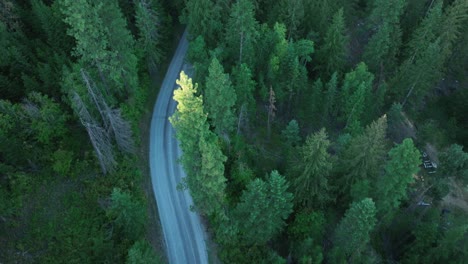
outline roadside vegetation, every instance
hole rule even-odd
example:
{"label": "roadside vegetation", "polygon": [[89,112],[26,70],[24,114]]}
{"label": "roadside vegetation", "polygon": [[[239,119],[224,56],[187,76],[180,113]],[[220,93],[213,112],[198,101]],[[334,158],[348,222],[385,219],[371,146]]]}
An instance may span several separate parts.
{"label": "roadside vegetation", "polygon": [[149,127],[145,117],[153,108],[147,106],[149,96],[153,100],[159,89],[157,85],[167,66],[173,44],[175,20],[169,14],[173,8],[165,2],[152,0],[130,1],[113,1],[64,0],[50,1],[35,0],[31,1],[1,1],[0,6],[0,46],[3,52],[0,61],[0,263],[164,263],[161,238],[156,214],[151,216],[153,223],[149,226],[148,213],[155,213],[153,200],[147,168],[147,141],[144,136]]}
{"label": "roadside vegetation", "polygon": [[182,184],[193,196],[195,210],[206,220],[217,258],[224,263],[466,263],[468,258],[468,103],[468,0],[276,0],[132,0],[5,0],[0,3],[0,213],[0,263],[162,263],[166,260],[154,224],[156,211],[148,180],[147,135],[149,115],[180,29],[179,22],[187,26],[190,42],[187,59],[193,67],[193,74],[181,73],[174,96],[179,105],[171,120],[184,153],[180,161],[187,172],[187,179]]}

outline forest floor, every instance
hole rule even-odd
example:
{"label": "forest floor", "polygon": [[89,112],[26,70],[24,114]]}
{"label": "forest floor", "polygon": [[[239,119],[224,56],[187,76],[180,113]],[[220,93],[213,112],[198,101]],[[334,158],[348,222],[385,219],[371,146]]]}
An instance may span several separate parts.
{"label": "forest floor", "polygon": [[[468,214],[468,187],[463,185],[451,177],[449,180],[449,193],[442,199],[442,203],[443,207],[454,208],[459,209]],[[416,127],[406,114],[402,112],[404,119],[403,124],[400,129],[403,129],[402,134],[406,137],[412,137],[413,139],[417,139],[417,134],[418,132]],[[426,142],[422,148],[427,154],[431,160],[437,164],[439,164],[438,154],[438,150],[433,144]]]}

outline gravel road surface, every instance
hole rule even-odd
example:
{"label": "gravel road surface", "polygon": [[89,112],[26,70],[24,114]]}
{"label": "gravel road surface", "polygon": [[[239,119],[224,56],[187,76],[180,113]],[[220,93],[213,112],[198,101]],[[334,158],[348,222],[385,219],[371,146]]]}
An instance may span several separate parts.
{"label": "gravel road surface", "polygon": [[184,60],[188,47],[188,42],[186,38],[187,32],[185,32],[182,37],[163,81],[153,112],[150,134],[150,153],[149,158],[152,183],[159,214],[162,226],[169,263],[176,264],[208,263],[207,253],[205,240],[207,235],[201,223],[199,215],[191,211],[190,207],[193,203],[188,190],[181,191],[176,188],[186,174],[177,160],[181,152],[174,134],[174,130],[168,119],[173,114],[177,103],[172,99],[174,90],[181,70],[185,70],[187,66]]}

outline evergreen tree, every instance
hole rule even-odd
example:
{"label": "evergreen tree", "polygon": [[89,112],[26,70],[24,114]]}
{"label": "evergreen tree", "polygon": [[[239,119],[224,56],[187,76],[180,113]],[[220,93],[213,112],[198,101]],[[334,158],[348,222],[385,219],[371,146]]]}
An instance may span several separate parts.
{"label": "evergreen tree", "polygon": [[130,193],[124,192],[117,188],[114,188],[111,195],[111,206],[108,211],[108,214],[123,231],[127,236],[133,239],[137,238],[143,234],[145,229],[146,215],[146,207],[139,201],[132,197]]}
{"label": "evergreen tree", "polygon": [[176,81],[180,88],[174,91],[174,98],[178,103],[177,110],[170,119],[176,131],[176,136],[179,141],[183,153],[181,161],[187,174],[186,183],[191,193],[194,200],[195,206],[201,214],[210,215],[220,208],[224,201],[225,182],[224,171],[224,163],[227,159],[222,153],[220,147],[217,142],[217,137],[209,130],[209,126],[207,122],[207,116],[204,112],[202,98],[196,96],[197,85],[194,86],[191,79],[183,72],[180,73],[180,79]]}
{"label": "evergreen tree", "polygon": [[346,259],[353,261],[360,258],[361,253],[365,250],[370,240],[370,235],[376,223],[376,209],[373,200],[369,198],[365,198],[359,202],[354,202],[346,212],[344,217],[342,218],[335,231],[334,237],[335,247],[335,254],[344,255]]}
{"label": "evergreen tree", "polygon": [[369,18],[370,26],[377,29],[376,33],[371,37],[364,53],[364,60],[370,68],[372,72],[383,74],[383,67],[385,66],[386,72],[390,71],[391,72],[396,65],[396,56],[401,44],[401,31],[399,23],[402,14],[406,4],[406,0],[376,0],[371,14]]}
{"label": "evergreen tree", "polygon": [[223,27],[221,20],[221,8],[218,1],[208,0],[188,0],[186,4],[185,10],[185,14],[182,18],[183,22],[187,24],[188,31],[193,38],[197,38],[200,34],[204,39],[209,47],[215,47],[217,38],[221,32]]}
{"label": "evergreen tree", "polygon": [[419,166],[421,162],[420,153],[414,145],[412,139],[405,139],[401,144],[396,146],[390,150],[389,155],[390,160],[387,163],[385,167],[385,173],[383,177],[379,178],[376,182],[376,192],[374,196],[376,201],[376,205],[378,210],[381,215],[391,214],[394,209],[398,208],[402,200],[406,198],[408,184],[412,183],[414,181],[413,176],[419,170]]}
{"label": "evergreen tree", "polygon": [[237,129],[239,133],[241,124],[244,120],[248,118],[247,114],[251,114],[255,109],[256,103],[255,104],[254,94],[256,82],[253,79],[252,73],[249,67],[245,64],[241,64],[241,65],[234,68],[232,73],[234,86],[236,94],[236,108],[238,112],[238,124]]}
{"label": "evergreen tree", "polygon": [[462,146],[457,144],[451,144],[445,151],[440,154],[440,174],[446,177],[454,177],[463,180],[464,184],[468,184],[468,153],[464,151]]}
{"label": "evergreen tree", "polygon": [[329,81],[326,85],[324,103],[323,101],[322,120],[322,124],[326,126],[330,126],[336,119],[337,113],[337,84],[338,86],[337,72],[336,72],[334,73],[333,73]]}
{"label": "evergreen tree", "polygon": [[193,65],[195,72],[194,80],[198,83],[203,83],[208,73],[208,68],[210,63],[210,59],[204,38],[200,35],[190,42],[187,54],[187,58],[189,62]]}
{"label": "evergreen tree", "polygon": [[199,145],[201,156],[201,171],[188,179],[188,185],[191,191],[195,206],[203,215],[209,215],[220,209],[225,200],[225,191],[226,179],[224,176],[224,163],[227,159],[223,154],[219,145],[216,135],[210,131],[204,131],[200,138]]}
{"label": "evergreen tree", "polygon": [[409,56],[400,66],[397,74],[391,83],[392,89],[394,86],[394,95],[402,99],[402,106],[409,102],[413,105],[418,105],[428,92],[441,77],[444,71],[444,66],[451,54],[454,43],[459,37],[461,28],[464,22],[468,17],[468,2],[461,0],[457,0],[447,7],[442,17],[441,12],[442,4],[438,2],[433,6],[421,24],[415,31],[410,41],[409,52]]}
{"label": "evergreen tree", "polygon": [[134,53],[134,41],[126,26],[126,22],[118,6],[116,0],[111,0],[91,2],[87,0],[63,0],[61,3],[61,9],[66,17],[65,22],[69,25],[68,34],[74,37],[76,41],[76,46],[74,49],[74,55],[79,58],[84,67],[93,66],[98,78],[94,78],[100,80],[105,88],[106,93],[115,96],[131,94],[137,89],[138,80],[137,71],[137,59]]}
{"label": "evergreen tree", "polygon": [[356,191],[359,190],[359,193],[352,193],[353,198],[355,199],[359,197],[368,197],[371,185],[370,184],[376,181],[384,161],[386,150],[386,140],[385,135],[387,126],[386,121],[385,115],[367,126],[363,134],[358,135],[351,139],[340,160],[340,170],[344,175],[344,181],[340,185],[343,191],[348,190],[349,186]]}
{"label": "evergreen tree", "polygon": [[345,68],[347,56],[347,48],[349,40],[346,32],[345,23],[343,15],[343,7],[337,11],[333,17],[332,23],[328,28],[322,45],[317,54],[319,58],[320,64],[323,68],[323,72],[330,76],[334,72],[342,72]]}
{"label": "evergreen tree", "polygon": [[293,164],[292,183],[293,190],[295,191],[295,201],[296,203],[309,208],[322,207],[333,198],[330,195],[330,187],[328,181],[329,176],[333,165],[331,156],[328,152],[328,148],[330,147],[330,142],[324,129],[321,129],[320,131],[308,136],[304,145],[298,149],[298,161]]}
{"label": "evergreen tree", "polygon": [[260,179],[256,179],[250,183],[242,194],[241,201],[234,210],[234,213],[238,223],[240,231],[243,236],[246,243],[250,245],[254,244],[259,245],[263,245],[274,236],[281,232],[285,224],[285,221],[292,211],[293,204],[292,203],[293,195],[287,191],[288,184],[285,178],[276,171],[272,171],[268,177],[266,182]]}
{"label": "evergreen tree", "polygon": [[337,11],[339,7],[338,1],[334,0],[320,0],[316,1],[304,1],[304,12],[308,18],[304,22],[306,30],[305,34],[317,33],[322,36],[325,36],[327,28],[328,30],[329,21]]}
{"label": "evergreen tree", "polygon": [[322,81],[319,77],[313,84],[311,88],[311,97],[310,111],[313,115],[314,116],[314,120],[320,120],[320,116],[322,116],[322,111],[323,107],[322,106],[324,102],[323,98],[323,94],[324,86]]}
{"label": "evergreen tree", "polygon": [[140,0],[135,2],[136,10],[135,19],[139,34],[139,44],[150,67],[155,68],[160,64],[163,54],[161,44],[161,36],[163,24],[162,12],[162,8],[156,0]]}
{"label": "evergreen tree", "polygon": [[145,240],[139,240],[133,244],[130,248],[128,252],[127,259],[125,263],[128,264],[158,264],[163,262],[160,259],[155,253],[151,245]]}
{"label": "evergreen tree", "polygon": [[299,126],[298,122],[294,119],[290,121],[287,126],[282,132],[282,136],[286,143],[290,146],[296,146],[301,140]]}
{"label": "evergreen tree", "polygon": [[[354,70],[346,74],[344,80],[340,97],[341,97],[341,111],[340,113],[344,120],[348,129],[357,126],[358,128],[366,124],[361,124],[362,120],[367,123],[371,121],[364,117],[364,109],[368,110],[373,103],[372,90],[372,83],[374,79],[373,74],[368,71],[366,64],[360,62]],[[359,132],[359,129],[350,129],[350,132]],[[365,115],[369,115],[367,112]]]}
{"label": "evergreen tree", "polygon": [[255,18],[255,12],[253,3],[249,0],[239,0],[232,4],[230,16],[227,24],[225,33],[226,37],[226,45],[232,61],[238,64],[246,63],[249,67],[253,67],[255,64],[254,58],[255,60],[254,48],[257,36],[258,24]]}
{"label": "evergreen tree", "polygon": [[181,72],[179,80],[175,83],[180,87],[174,91],[174,100],[177,101],[177,109],[173,116],[169,118],[176,131],[176,135],[184,154],[181,158],[181,161],[188,176],[189,177],[198,173],[200,169],[200,162],[201,156],[199,148],[199,142],[203,132],[208,130],[207,116],[204,112],[203,107],[202,97],[196,96],[197,90],[197,84],[193,84],[191,79],[183,72]]}
{"label": "evergreen tree", "polygon": [[216,58],[213,58],[209,68],[209,73],[206,79],[205,99],[206,105],[206,111],[211,119],[216,131],[219,135],[232,132],[235,126],[234,106],[236,102],[236,94],[231,83],[229,76],[225,74],[222,66]]}

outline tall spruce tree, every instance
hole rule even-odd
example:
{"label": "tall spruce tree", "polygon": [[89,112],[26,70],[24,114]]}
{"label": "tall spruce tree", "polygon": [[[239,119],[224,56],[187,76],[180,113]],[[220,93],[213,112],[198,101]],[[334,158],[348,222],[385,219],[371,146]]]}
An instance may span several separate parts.
{"label": "tall spruce tree", "polygon": [[221,8],[218,1],[208,0],[189,0],[186,4],[184,12],[183,20],[187,25],[188,31],[190,35],[194,38],[200,35],[203,37],[207,44],[211,48],[216,46],[216,40],[219,35],[222,31],[223,26],[221,20]]}
{"label": "tall spruce tree", "polygon": [[292,165],[292,173],[291,177],[292,187],[295,193],[295,203],[310,208],[322,207],[333,198],[330,195],[330,188],[328,180],[333,164],[331,155],[327,152],[330,145],[325,129],[321,129],[321,130],[308,136],[304,145],[298,148],[298,159]]}
{"label": "tall spruce tree", "polygon": [[240,230],[245,242],[250,245],[254,244],[259,245],[263,245],[275,235],[277,235],[284,228],[286,219],[292,211],[293,203],[292,205],[293,195],[287,191],[288,184],[285,178],[276,171],[272,171],[265,182],[260,179],[256,179],[250,183],[242,194],[240,202],[234,210],[234,214]]}
{"label": "tall spruce tree", "polygon": [[419,170],[419,166],[421,162],[419,150],[415,147],[411,139],[405,139],[401,144],[396,146],[389,151],[389,160],[385,167],[385,174],[376,181],[376,186],[374,195],[376,203],[377,209],[380,215],[384,215],[388,214],[391,215],[392,211],[398,207],[403,199],[405,199],[407,192],[407,188],[410,183],[414,181],[413,175]]}
{"label": "tall spruce tree", "polygon": [[207,114],[204,113],[202,96],[196,96],[197,90],[197,84],[193,85],[192,80],[183,72],[180,73],[180,79],[176,81],[180,88],[174,91],[174,98],[178,103],[176,113],[169,119],[176,131],[176,136],[179,141],[183,153],[181,161],[187,174],[186,184],[191,193],[195,203],[194,207],[203,215],[210,215],[220,208],[224,201],[225,184],[226,180],[224,176],[224,163],[227,159],[222,153],[216,136],[209,130],[209,126],[207,122]]}
{"label": "tall spruce tree", "polygon": [[206,109],[209,118],[211,119],[216,131],[219,135],[232,132],[235,127],[235,121],[234,108],[237,98],[228,74],[224,73],[223,67],[217,59],[213,57],[209,69],[209,73],[206,79],[205,97]]}
{"label": "tall spruce tree", "polygon": [[352,203],[349,209],[348,209],[335,230],[334,236],[335,248],[333,254],[335,258],[340,259],[340,257],[336,257],[336,255],[341,256],[341,261],[346,259],[352,262],[358,260],[368,244],[370,240],[370,235],[376,223],[376,209],[373,200],[369,198],[366,198],[358,202]]}
{"label": "tall spruce tree", "polygon": [[258,26],[258,23],[255,19],[255,8],[251,0],[239,0],[232,4],[230,17],[226,26],[225,38],[226,45],[232,62],[236,62],[238,64],[246,63],[249,67],[253,67],[255,63],[254,47],[256,42]]}
{"label": "tall spruce tree", "polygon": [[181,72],[179,80],[175,83],[180,87],[174,91],[174,100],[178,102],[177,109],[175,113],[169,119],[176,131],[176,136],[184,153],[181,158],[181,161],[188,176],[189,177],[196,174],[200,171],[200,164],[201,156],[199,148],[199,142],[203,132],[208,130],[207,115],[204,111],[202,98],[200,96],[196,96],[197,90],[197,84],[193,84],[191,79],[183,72]]}
{"label": "tall spruce tree", "polygon": [[92,67],[94,74],[96,80],[100,80],[101,84],[104,88],[105,93],[115,97],[124,97],[134,92],[138,85],[137,66],[137,60],[134,50],[134,40],[126,26],[126,22],[119,8],[116,0],[97,1],[93,2],[86,0],[80,0],[76,1],[68,0],[61,0],[61,9],[65,16],[65,22],[69,25],[68,34],[74,37],[76,41],[76,46],[74,49],[74,55],[80,59],[80,63],[85,67]]}
{"label": "tall spruce tree", "polygon": [[340,160],[340,170],[344,176],[343,180],[340,185],[343,187],[342,191],[347,192],[351,186],[351,195],[354,199],[358,198],[369,197],[370,186],[376,181],[383,165],[386,152],[386,133],[387,123],[385,115],[367,126],[363,134],[358,135],[351,139]]}
{"label": "tall spruce tree", "polygon": [[354,70],[346,74],[345,77],[340,95],[341,99],[341,109],[340,114],[349,130],[355,134],[360,132],[360,127],[371,121],[363,117],[370,114],[364,114],[364,109],[369,109],[373,102],[372,91],[372,85],[374,78],[373,74],[369,72],[365,63],[359,63]]}
{"label": "tall spruce tree", "polygon": [[320,66],[325,74],[330,75],[334,72],[342,72],[346,66],[347,52],[347,48],[349,40],[346,31],[345,23],[343,13],[343,7],[334,14],[333,19],[331,24],[328,28],[322,45],[317,54],[318,58],[319,58]]}
{"label": "tall spruce tree", "polygon": [[406,5],[406,0],[376,0],[374,2],[373,9],[369,18],[369,26],[376,29],[375,34],[370,39],[366,47],[364,54],[364,60],[369,67],[371,71],[381,76],[385,72],[392,72],[396,65],[396,57],[402,41],[401,39],[402,35],[399,22],[402,14]]}
{"label": "tall spruce tree", "polygon": [[163,57],[162,47],[161,42],[162,38],[163,16],[163,11],[161,6],[157,0],[140,0],[135,2],[136,8],[135,19],[139,34],[139,45],[143,51],[149,65],[153,68],[157,67],[161,61]]}

